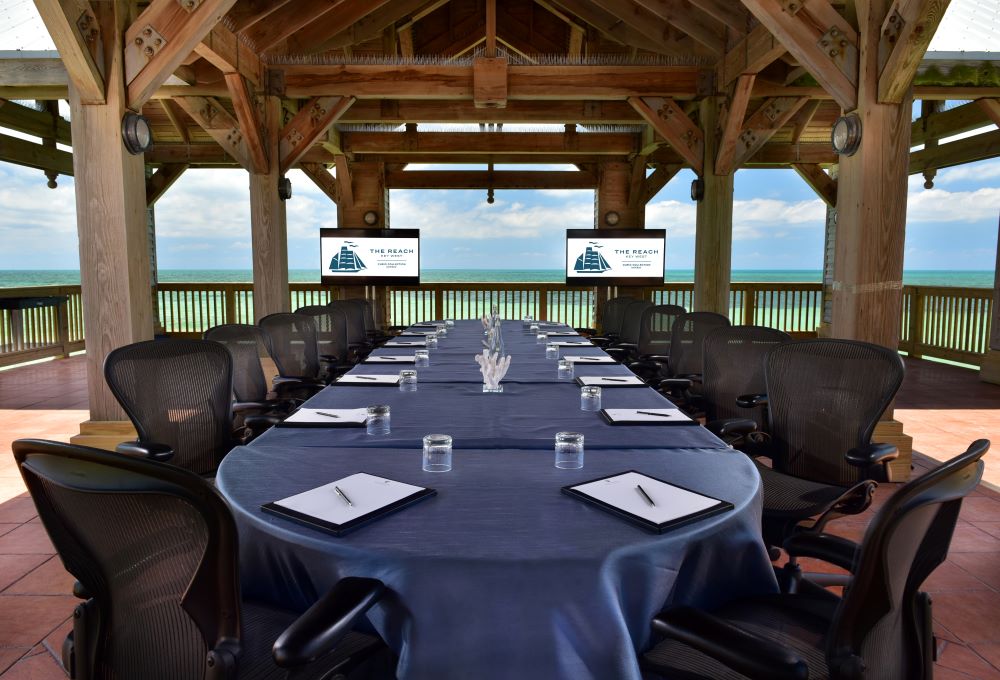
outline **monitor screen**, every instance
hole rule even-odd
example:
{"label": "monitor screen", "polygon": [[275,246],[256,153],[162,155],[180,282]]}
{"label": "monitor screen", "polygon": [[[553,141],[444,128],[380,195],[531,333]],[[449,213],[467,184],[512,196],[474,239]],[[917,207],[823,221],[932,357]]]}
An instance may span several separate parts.
{"label": "monitor screen", "polygon": [[658,286],[663,284],[665,260],[665,229],[609,230],[572,230],[567,230],[566,253],[566,285],[617,285]]}
{"label": "monitor screen", "polygon": [[320,232],[321,282],[327,285],[415,285],[420,284],[419,229],[352,229],[322,228]]}

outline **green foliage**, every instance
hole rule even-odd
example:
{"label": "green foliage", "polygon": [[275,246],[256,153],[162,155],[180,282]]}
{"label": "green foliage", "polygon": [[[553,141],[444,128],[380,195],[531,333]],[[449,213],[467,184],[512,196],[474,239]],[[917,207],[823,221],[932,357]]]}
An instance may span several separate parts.
{"label": "green foliage", "polygon": [[914,85],[966,86],[981,87],[1000,87],[1000,66],[993,62],[982,62],[978,65],[968,64],[955,65],[946,72],[935,66],[931,66],[917,75],[914,81]]}

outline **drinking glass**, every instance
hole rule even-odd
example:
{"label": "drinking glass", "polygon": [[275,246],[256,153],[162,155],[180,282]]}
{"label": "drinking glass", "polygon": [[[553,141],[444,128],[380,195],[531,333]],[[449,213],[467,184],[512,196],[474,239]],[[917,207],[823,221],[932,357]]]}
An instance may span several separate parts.
{"label": "drinking glass", "polygon": [[559,359],[559,348],[558,344],[554,343],[547,343],[546,346],[546,350],[545,355],[546,359]]}
{"label": "drinking glass", "polygon": [[536,344],[541,345],[546,345],[548,341],[548,337],[547,333],[543,332],[539,332],[536,336]]}
{"label": "drinking glass", "polygon": [[390,405],[373,405],[367,407],[367,418],[366,422],[367,434],[372,435],[382,435],[390,433]]}
{"label": "drinking glass", "polygon": [[446,472],[452,470],[452,436],[443,434],[431,434],[423,437],[422,470],[429,472]]}
{"label": "drinking glass", "polygon": [[453,328],[455,324],[454,320],[446,320],[445,324],[446,328]]}
{"label": "drinking glass", "polygon": [[582,386],[580,396],[580,408],[584,411],[600,411],[601,407],[602,391],[600,386]]}
{"label": "drinking glass", "polygon": [[568,432],[560,432],[555,435],[555,467],[561,469],[579,469],[583,467],[584,463],[584,435],[580,433]]}
{"label": "drinking glass", "polygon": [[415,352],[415,366],[420,367],[424,367],[429,366],[430,352],[426,349],[416,349]]}
{"label": "drinking glass", "polygon": [[568,359],[558,359],[557,378],[560,380],[572,380],[574,377],[574,363]]}
{"label": "drinking glass", "polygon": [[428,349],[436,349],[438,346],[438,338],[436,334],[425,336],[425,344]]}
{"label": "drinking glass", "polygon": [[529,326],[529,332],[533,334],[537,334],[539,330],[539,325],[536,323],[532,322]]}
{"label": "drinking glass", "polygon": [[417,392],[417,371],[412,369],[404,369],[399,372],[399,390],[402,392]]}
{"label": "drinking glass", "polygon": [[531,315],[527,315],[522,318],[522,323],[523,329],[528,330],[531,326],[533,322],[533,319]]}

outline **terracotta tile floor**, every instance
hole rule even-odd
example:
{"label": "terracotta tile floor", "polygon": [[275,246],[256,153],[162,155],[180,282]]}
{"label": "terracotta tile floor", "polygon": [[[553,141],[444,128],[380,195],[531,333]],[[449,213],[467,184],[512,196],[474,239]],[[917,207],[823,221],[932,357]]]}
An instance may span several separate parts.
{"label": "terracotta tile floor", "polygon": [[[10,442],[23,436],[67,440],[88,416],[84,361],[80,357],[0,371],[0,680],[66,678],[58,658],[75,600],[69,593],[73,580],[63,569],[37,519],[9,453]],[[965,501],[948,559],[924,584],[934,599],[935,628],[939,641],[939,661],[934,673],[939,680],[1000,677],[1000,493],[984,483]],[[956,455],[977,437],[991,438],[997,446],[988,457],[987,480],[1000,487],[1000,387],[979,383],[974,372],[952,366],[906,358],[908,375],[896,402],[896,416],[914,438],[915,456],[915,474],[931,468],[935,461]],[[832,531],[857,540],[876,509],[892,493],[893,485],[881,486],[872,509],[864,515],[831,524]],[[819,570],[820,564],[806,563],[807,570]]]}

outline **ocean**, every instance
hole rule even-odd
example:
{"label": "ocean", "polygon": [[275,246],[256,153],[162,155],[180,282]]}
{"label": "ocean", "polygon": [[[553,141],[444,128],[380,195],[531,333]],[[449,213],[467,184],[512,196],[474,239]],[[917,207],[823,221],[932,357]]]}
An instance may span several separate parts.
{"label": "ocean", "polygon": [[[428,269],[421,272],[421,280],[426,283],[477,282],[493,283],[498,282],[564,282],[563,270],[499,270],[477,269]],[[911,285],[993,288],[995,272],[987,270],[913,270],[904,272],[904,284]],[[0,270],[0,288],[79,284],[79,270]],[[160,282],[252,282],[251,270],[193,270],[159,270],[158,277]],[[823,278],[821,270],[733,270],[732,281],[739,282],[818,282]],[[319,282],[319,272],[314,269],[289,270],[289,281],[294,282]],[[693,280],[693,269],[666,272],[666,282],[688,282]]]}

